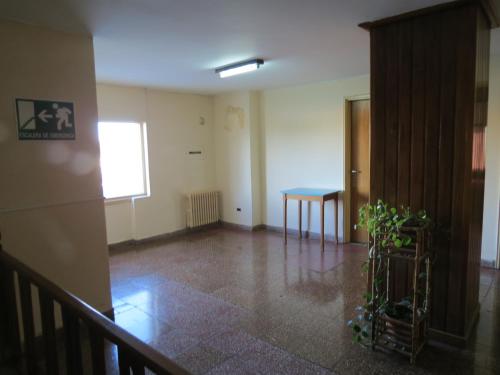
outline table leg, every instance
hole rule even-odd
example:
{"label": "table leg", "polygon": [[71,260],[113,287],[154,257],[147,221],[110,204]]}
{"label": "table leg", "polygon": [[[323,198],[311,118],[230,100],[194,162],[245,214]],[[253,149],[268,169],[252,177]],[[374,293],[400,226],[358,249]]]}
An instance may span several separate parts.
{"label": "table leg", "polygon": [[324,251],[324,201],[321,201],[320,204],[320,240],[321,250]]}
{"label": "table leg", "polygon": [[298,237],[300,240],[302,237],[302,200],[298,200],[298,228],[299,232]]}
{"label": "table leg", "polygon": [[335,211],[335,234],[336,244],[338,244],[338,233],[339,227],[338,220],[339,216],[338,209],[338,196],[334,199]]}
{"label": "table leg", "polygon": [[284,195],[283,196],[283,222],[284,242],[286,245],[287,241],[287,198],[286,194]]}

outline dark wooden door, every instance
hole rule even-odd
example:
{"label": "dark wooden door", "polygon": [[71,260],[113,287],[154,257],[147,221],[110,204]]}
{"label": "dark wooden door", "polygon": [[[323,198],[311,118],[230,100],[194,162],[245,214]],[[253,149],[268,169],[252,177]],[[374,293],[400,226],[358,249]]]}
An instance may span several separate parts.
{"label": "dark wooden door", "polygon": [[350,102],[351,112],[351,210],[351,242],[365,243],[369,241],[367,231],[356,227],[358,220],[358,214],[360,207],[369,201],[370,180],[369,159],[369,135],[370,113],[370,105],[369,100],[359,100]]}

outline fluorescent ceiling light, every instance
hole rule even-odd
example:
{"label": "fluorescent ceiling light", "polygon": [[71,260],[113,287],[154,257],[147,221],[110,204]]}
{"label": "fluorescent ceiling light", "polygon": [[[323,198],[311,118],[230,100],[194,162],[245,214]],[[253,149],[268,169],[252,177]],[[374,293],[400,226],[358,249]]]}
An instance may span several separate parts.
{"label": "fluorescent ceiling light", "polygon": [[249,61],[240,62],[232,64],[222,67],[216,69],[215,72],[219,74],[220,78],[224,78],[253,71],[257,70],[260,66],[264,64],[264,60],[260,59],[247,60]]}

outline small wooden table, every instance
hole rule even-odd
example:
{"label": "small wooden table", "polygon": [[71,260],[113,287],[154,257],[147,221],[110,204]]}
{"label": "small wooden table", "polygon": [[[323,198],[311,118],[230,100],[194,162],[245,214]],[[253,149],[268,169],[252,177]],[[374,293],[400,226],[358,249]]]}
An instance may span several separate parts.
{"label": "small wooden table", "polygon": [[289,199],[298,200],[298,213],[299,235],[299,239],[302,238],[302,201],[316,201],[320,202],[320,225],[321,229],[320,238],[322,251],[324,251],[324,205],[326,201],[334,200],[335,214],[335,240],[338,245],[338,193],[341,192],[337,190],[325,189],[303,188],[295,188],[281,191],[283,195],[283,215],[284,237],[284,243],[287,244],[287,204]]}

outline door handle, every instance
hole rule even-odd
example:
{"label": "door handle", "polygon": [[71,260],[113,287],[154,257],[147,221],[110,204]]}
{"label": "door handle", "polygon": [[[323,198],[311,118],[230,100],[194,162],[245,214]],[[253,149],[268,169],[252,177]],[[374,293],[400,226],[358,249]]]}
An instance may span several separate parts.
{"label": "door handle", "polygon": [[359,170],[353,170],[355,169],[351,170],[351,174],[358,174],[362,172]]}

